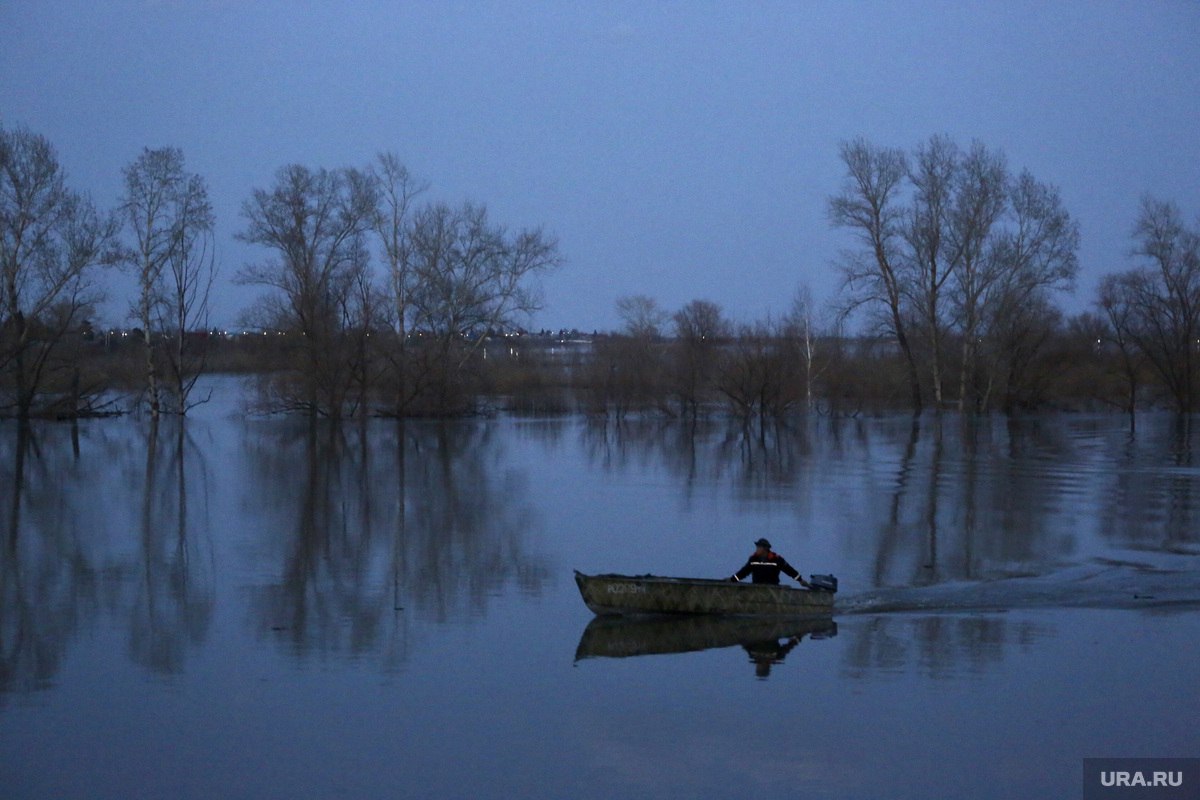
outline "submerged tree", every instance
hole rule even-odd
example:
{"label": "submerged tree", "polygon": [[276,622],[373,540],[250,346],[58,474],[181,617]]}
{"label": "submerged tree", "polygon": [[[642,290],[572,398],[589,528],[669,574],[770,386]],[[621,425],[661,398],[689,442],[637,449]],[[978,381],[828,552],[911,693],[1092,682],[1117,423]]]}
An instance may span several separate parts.
{"label": "submerged tree", "polygon": [[415,178],[394,154],[386,153],[379,155],[371,170],[379,190],[379,202],[374,219],[373,227],[380,241],[390,299],[389,317],[395,336],[394,347],[385,346],[376,349],[394,383],[395,415],[402,415],[414,396],[408,377],[408,342],[411,311],[411,270],[414,262],[412,218],[414,199],[428,189],[428,184]]}
{"label": "submerged tree", "polygon": [[811,291],[806,285],[798,288],[793,298],[791,307],[783,320],[782,331],[796,353],[802,368],[805,402],[805,410],[810,411],[815,407],[815,384],[829,365],[829,356],[823,352],[819,352],[821,335],[818,329],[818,315]]}
{"label": "submerged tree", "polygon": [[1148,263],[1105,280],[1099,302],[1112,326],[1116,341],[1129,343],[1145,357],[1169,394],[1176,409],[1183,414],[1196,410],[1200,365],[1200,243],[1200,224],[1193,228],[1185,225],[1177,205],[1145,196],[1134,229],[1134,255]]}
{"label": "submerged tree", "polygon": [[673,315],[675,339],[668,374],[671,391],[678,400],[681,415],[697,420],[701,407],[713,387],[721,347],[730,334],[730,325],[724,318],[720,306],[714,302],[694,299]]}
{"label": "submerged tree", "polygon": [[759,426],[759,439],[765,443],[769,421],[781,419],[799,403],[803,394],[800,384],[801,359],[784,325],[769,320],[739,327],[730,346],[722,357],[718,371],[717,388],[726,399],[731,410],[748,428],[756,419]]}
{"label": "submerged tree", "polygon": [[921,409],[921,373],[928,375],[936,406],[945,403],[945,377],[950,367],[948,341],[959,341],[958,409],[984,409],[999,370],[1010,369],[1025,356],[1004,352],[1006,343],[1035,341],[1013,329],[1004,309],[1031,307],[1052,291],[1070,289],[1077,270],[1078,228],[1063,207],[1057,191],[1024,172],[1015,180],[1010,177],[1003,154],[975,142],[964,154],[947,137],[935,136],[915,149],[911,162],[900,151],[876,147],[858,139],[841,147],[848,175],[846,188],[829,202],[832,224],[855,231],[862,247],[844,257],[842,267],[849,298],[848,309],[868,304],[884,311],[882,327],[897,344],[906,361],[914,408]]}
{"label": "submerged tree", "polygon": [[136,244],[126,258],[138,279],[138,296],[131,313],[142,331],[148,404],[152,416],[158,416],[163,409],[161,382],[166,378],[174,406],[166,410],[187,413],[190,392],[203,369],[203,353],[193,353],[189,331],[207,327],[208,299],[216,271],[210,244],[214,221],[204,179],[185,170],[183,152],[177,148],[169,148],[147,149],[124,170],[125,188],[121,209]]}
{"label": "submerged tree", "polygon": [[919,412],[923,402],[917,362],[910,333],[908,294],[912,288],[904,273],[902,246],[905,216],[901,195],[908,169],[906,155],[899,149],[877,147],[860,138],[841,145],[840,154],[847,171],[846,185],[842,192],[829,200],[829,214],[832,225],[852,230],[860,244],[860,250],[843,253],[842,266],[844,287],[849,291],[848,312],[862,306],[870,308],[879,325],[898,345],[906,363],[912,406]]}
{"label": "submerged tree", "polygon": [[959,164],[956,172],[950,230],[951,248],[955,262],[954,289],[959,332],[962,341],[959,375],[958,407],[960,411],[966,409],[977,364],[982,328],[987,312],[987,301],[995,285],[1003,280],[1010,265],[989,257],[993,233],[1006,210],[1008,171],[1003,156],[976,142]]}
{"label": "submerged tree", "polygon": [[260,301],[255,313],[257,323],[292,336],[297,359],[287,374],[273,377],[270,387],[271,406],[339,419],[353,407],[352,389],[361,383],[363,339],[369,332],[371,321],[366,318],[362,298],[371,296],[368,290],[366,235],[376,218],[377,188],[370,176],[355,169],[313,170],[296,164],[279,169],[273,189],[256,189],[241,211],[247,225],[237,238],[273,250],[274,258],[242,268],[237,281],[274,290]]}
{"label": "submerged tree", "polygon": [[71,334],[78,335],[88,313],[101,296],[94,282],[97,269],[114,262],[115,219],[99,214],[89,200],[67,188],[64,172],[48,140],[21,128],[11,130],[0,127],[0,393],[0,411],[24,419],[38,411],[39,402],[51,402],[54,396],[75,398],[56,413],[77,413],[81,392],[78,364],[71,361]]}
{"label": "submerged tree", "polygon": [[617,313],[623,324],[620,332],[605,349],[607,373],[606,378],[606,394],[619,419],[631,410],[662,406],[663,376],[663,328],[671,319],[670,314],[660,306],[657,300],[647,295],[636,294],[619,297],[616,302]]}
{"label": "submerged tree", "polygon": [[955,213],[955,193],[960,161],[959,149],[948,137],[934,136],[925,144],[918,146],[907,174],[913,189],[912,204],[906,215],[904,238],[908,250],[899,257],[904,282],[912,285],[901,293],[910,293],[917,327],[923,335],[929,350],[929,366],[935,407],[942,406],[946,340],[949,324],[947,311],[950,280],[960,260],[955,248],[955,239],[961,239],[963,231],[956,230],[964,215]]}
{"label": "submerged tree", "polygon": [[[1041,354],[1042,349],[1062,319],[1050,300],[1051,292],[1070,289],[1078,271],[1077,250],[1079,243],[1079,227],[1066,211],[1056,188],[1036,180],[1025,170],[1005,187],[1006,209],[989,237],[980,276],[972,285],[977,293],[971,302],[978,316],[972,337],[964,327],[964,337],[971,341],[969,354],[964,343],[964,359],[960,389],[960,409],[973,396],[981,410],[987,407],[992,387],[1000,382],[1004,387],[1003,408],[1013,411],[1020,395],[1028,391],[1029,368]],[[972,372],[979,376],[978,386],[971,388]]]}
{"label": "submerged tree", "polygon": [[557,241],[539,228],[511,232],[489,220],[486,206],[467,203],[455,208],[443,203],[431,203],[415,213],[407,239],[408,255],[406,296],[414,330],[422,337],[422,377],[443,412],[455,410],[465,399],[462,393],[466,365],[490,334],[514,331],[528,315],[543,307],[537,277],[561,264]]}
{"label": "submerged tree", "polygon": [[1116,348],[1119,358],[1124,400],[1122,409],[1132,417],[1136,412],[1145,358],[1135,340],[1135,314],[1134,299],[1139,292],[1140,276],[1136,273],[1112,274],[1104,276],[1099,287],[1097,303],[1102,315],[1096,333],[1097,346],[1102,345],[1106,336]]}

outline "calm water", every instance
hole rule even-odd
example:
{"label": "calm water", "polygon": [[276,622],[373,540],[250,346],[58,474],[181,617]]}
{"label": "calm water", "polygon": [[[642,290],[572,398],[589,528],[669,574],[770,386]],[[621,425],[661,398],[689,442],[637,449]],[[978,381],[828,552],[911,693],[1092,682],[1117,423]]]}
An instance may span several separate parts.
{"label": "calm water", "polygon": [[[578,419],[351,425],[338,435],[291,420],[248,418],[239,412],[237,382],[221,378],[215,400],[181,428],[132,418],[36,427],[23,441],[12,424],[0,426],[0,792],[3,798],[672,798],[811,795],[833,798],[1078,797],[1085,756],[1200,756],[1200,601],[1200,419],[1191,431],[1168,417],[1143,417],[1131,435],[1125,417],[1060,416],[963,426],[957,419],[814,420],[802,430],[761,438],[718,424],[694,432],[670,423],[603,425]],[[834,572],[842,582],[836,626],[756,632],[707,626],[597,626],[577,595],[571,571],[724,576],[736,569],[763,534],[803,572]]]}

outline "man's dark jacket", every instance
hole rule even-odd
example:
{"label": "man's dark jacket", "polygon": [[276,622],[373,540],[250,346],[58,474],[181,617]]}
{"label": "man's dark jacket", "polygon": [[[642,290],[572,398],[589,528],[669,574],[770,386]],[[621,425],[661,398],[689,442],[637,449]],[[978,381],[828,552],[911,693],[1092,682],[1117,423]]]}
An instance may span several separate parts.
{"label": "man's dark jacket", "polygon": [[765,555],[760,555],[755,551],[744,566],[734,574],[733,578],[740,581],[749,575],[753,576],[752,583],[779,584],[780,580],[779,576],[781,572],[794,579],[799,580],[799,572],[781,556],[770,551]]}

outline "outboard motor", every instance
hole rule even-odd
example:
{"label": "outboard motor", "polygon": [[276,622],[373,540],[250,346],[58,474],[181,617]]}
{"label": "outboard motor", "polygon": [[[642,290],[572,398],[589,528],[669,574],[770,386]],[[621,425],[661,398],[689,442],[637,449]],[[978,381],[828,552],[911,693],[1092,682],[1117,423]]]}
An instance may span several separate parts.
{"label": "outboard motor", "polygon": [[810,575],[809,583],[812,589],[831,592],[836,592],[838,587],[838,579],[832,574],[818,575]]}

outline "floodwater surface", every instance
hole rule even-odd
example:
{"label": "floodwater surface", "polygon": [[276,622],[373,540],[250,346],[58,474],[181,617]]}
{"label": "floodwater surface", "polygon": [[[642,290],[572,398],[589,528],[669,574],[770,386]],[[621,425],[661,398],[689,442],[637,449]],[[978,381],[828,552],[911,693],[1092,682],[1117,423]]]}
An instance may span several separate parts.
{"label": "floodwater surface", "polygon": [[[747,431],[736,425],[500,418],[443,423],[372,421],[339,429],[242,413],[238,381],[213,378],[214,400],[184,423],[127,418],[0,428],[0,791],[3,798],[725,798],[740,794],[873,798],[1080,796],[1083,758],[1200,756],[1200,660],[1200,426],[1168,417],[1076,416],[964,421],[958,418],[811,419],[788,430]],[[805,573],[835,573],[842,589],[831,621],[596,620],[579,599],[572,571],[724,577],[741,565],[761,535]]]}

